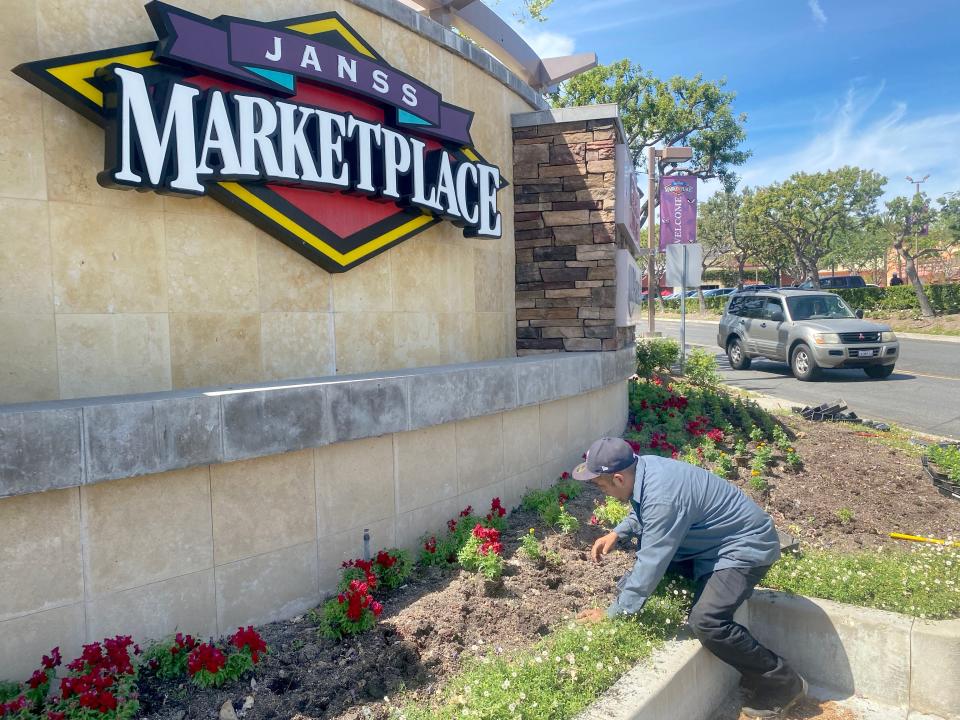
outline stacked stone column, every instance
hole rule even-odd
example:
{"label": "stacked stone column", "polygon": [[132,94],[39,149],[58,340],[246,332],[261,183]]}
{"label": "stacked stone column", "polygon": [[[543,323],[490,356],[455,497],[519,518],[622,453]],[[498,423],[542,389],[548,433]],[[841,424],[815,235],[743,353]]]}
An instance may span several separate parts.
{"label": "stacked stone column", "polygon": [[615,144],[619,141],[617,117],[514,127],[514,164],[517,348],[519,355],[547,352],[616,350],[625,345],[632,333],[619,331],[615,324],[615,253],[620,245],[614,220],[615,184]]}

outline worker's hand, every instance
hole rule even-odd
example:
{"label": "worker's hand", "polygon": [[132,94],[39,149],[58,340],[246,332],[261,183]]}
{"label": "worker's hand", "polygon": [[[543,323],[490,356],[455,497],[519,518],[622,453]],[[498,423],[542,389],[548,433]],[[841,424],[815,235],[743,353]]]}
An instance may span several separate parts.
{"label": "worker's hand", "polygon": [[577,615],[577,621],[583,624],[594,624],[602,621],[607,618],[606,611],[600,608],[590,608],[582,611]]}
{"label": "worker's hand", "polygon": [[611,532],[595,540],[591,552],[592,557],[595,562],[601,562],[601,557],[607,554],[615,547],[618,537],[617,532]]}

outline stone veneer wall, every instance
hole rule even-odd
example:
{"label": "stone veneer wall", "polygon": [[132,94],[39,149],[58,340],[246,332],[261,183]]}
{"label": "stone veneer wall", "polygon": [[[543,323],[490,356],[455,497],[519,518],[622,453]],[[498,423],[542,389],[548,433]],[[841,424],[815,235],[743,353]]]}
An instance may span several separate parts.
{"label": "stone veneer wall", "polygon": [[[517,350],[520,355],[546,352],[615,350],[633,344],[633,329],[615,327],[615,253],[622,246],[614,221],[615,185],[615,144],[623,141],[615,106],[598,106],[563,110],[514,116],[514,177],[516,272]],[[554,122],[554,119],[585,115],[592,119]]]}
{"label": "stone veneer wall", "polygon": [[121,632],[142,640],[181,630],[207,636],[303,613],[333,590],[341,561],[361,556],[363,528],[370,529],[372,550],[396,545],[413,549],[422,533],[439,530],[466,505],[485,508],[496,495],[512,508],[528,490],[548,486],[578,461],[585,447],[599,435],[623,432],[627,413],[624,379],[631,373],[632,353],[626,352],[519,359],[273,388],[159,395],[90,402],[43,404],[0,410],[0,636],[0,678],[25,679],[42,655],[58,644],[66,657],[78,656],[82,644]]}
{"label": "stone veneer wall", "polygon": [[[95,178],[104,165],[104,131],[8,71],[21,62],[157,40],[141,0],[4,2],[0,46],[0,286],[0,404],[145,392],[485,360],[514,354],[512,192],[500,192],[504,236],[498,240],[467,238],[451,223],[440,223],[348,272],[331,275],[210,198],[189,199],[101,188]],[[265,21],[335,10],[392,65],[442,92],[444,100],[476,112],[471,130],[478,150],[512,181],[511,113],[533,110],[542,99],[481,50],[394,0],[223,0],[215,3],[185,0],[177,5],[208,17],[225,14]]]}

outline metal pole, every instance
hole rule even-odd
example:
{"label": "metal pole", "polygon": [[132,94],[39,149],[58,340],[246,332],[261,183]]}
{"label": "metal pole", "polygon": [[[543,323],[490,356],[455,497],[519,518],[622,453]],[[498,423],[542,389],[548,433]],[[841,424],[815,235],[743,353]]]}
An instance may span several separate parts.
{"label": "metal pole", "polygon": [[687,258],[688,248],[684,242],[682,249],[682,261],[683,263],[681,275],[682,284],[681,291],[681,315],[680,338],[680,372],[683,376],[685,364],[685,324],[687,273]]}
{"label": "metal pole", "polygon": [[[648,214],[647,218],[648,228],[648,292],[647,296],[648,308],[648,336],[653,337],[655,332],[654,289],[653,284],[655,276],[655,265],[656,251],[654,227],[655,200],[653,195],[656,191],[655,182],[656,167],[655,162],[655,150],[651,145],[648,149],[647,163],[648,167],[648,197],[647,206]],[[659,295],[659,285],[655,290]]]}

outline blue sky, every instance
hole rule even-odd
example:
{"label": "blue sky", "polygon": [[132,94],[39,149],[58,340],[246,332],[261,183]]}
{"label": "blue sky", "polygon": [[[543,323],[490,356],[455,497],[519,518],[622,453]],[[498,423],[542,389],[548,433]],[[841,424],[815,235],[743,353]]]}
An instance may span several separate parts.
{"label": "blue sky", "polygon": [[[528,23],[517,28],[543,57],[595,50],[602,64],[627,57],[661,77],[702,73],[706,79],[727,79],[727,88],[736,92],[735,110],[748,114],[746,146],[754,155],[740,171],[744,184],[756,185],[784,179],[797,170],[816,171],[852,164],[872,168],[888,176],[887,196],[911,192],[905,176],[932,175],[925,188],[935,196],[960,186],[960,0],[682,0],[671,2],[644,0],[554,0],[545,23]],[[490,1],[506,17],[517,0]]]}

